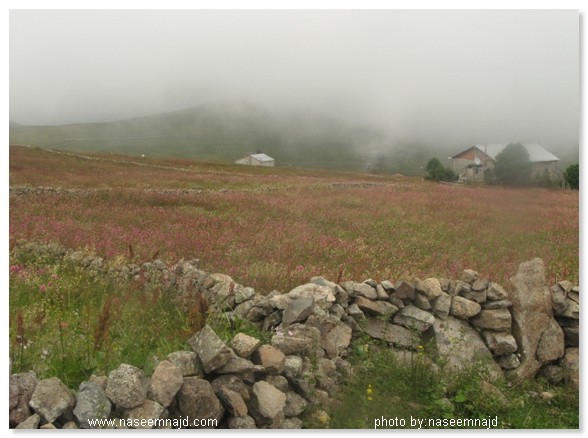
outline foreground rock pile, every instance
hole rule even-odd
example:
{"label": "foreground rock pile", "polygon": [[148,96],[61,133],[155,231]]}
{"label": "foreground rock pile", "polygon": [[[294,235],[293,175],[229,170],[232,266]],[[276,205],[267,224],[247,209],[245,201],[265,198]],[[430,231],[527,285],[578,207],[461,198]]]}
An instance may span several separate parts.
{"label": "foreground rock pile", "polygon": [[[337,391],[342,378],[353,372],[346,358],[353,339],[365,335],[382,341],[397,351],[399,358],[410,356],[412,351],[425,349],[435,356],[439,373],[450,373],[473,365],[484,366],[493,379],[505,377],[516,381],[540,374],[554,383],[567,382],[578,388],[579,289],[564,281],[550,288],[546,285],[543,262],[539,259],[521,264],[518,274],[512,278],[510,292],[470,270],[465,270],[460,280],[432,279],[396,282],[369,280],[336,284],[318,276],[286,293],[272,292],[265,297],[221,274],[210,274],[198,269],[198,261],[183,261],[169,268],[160,260],[140,266],[127,265],[113,269],[100,260],[69,252],[68,257],[87,267],[127,278],[150,282],[164,282],[181,307],[204,303],[214,312],[230,322],[238,318],[250,321],[267,334],[266,342],[240,332],[225,344],[208,324],[188,341],[192,351],[176,351],[160,362],[150,377],[135,367],[123,364],[109,374],[82,383],[75,394],[56,378],[38,380],[33,372],[11,375],[10,380],[10,426],[21,428],[92,428],[94,419],[115,420],[108,428],[144,427],[301,428],[303,415],[312,415],[328,423],[328,415],[320,409]],[[147,419],[168,421],[149,425]],[[194,424],[194,420],[215,422]]]}

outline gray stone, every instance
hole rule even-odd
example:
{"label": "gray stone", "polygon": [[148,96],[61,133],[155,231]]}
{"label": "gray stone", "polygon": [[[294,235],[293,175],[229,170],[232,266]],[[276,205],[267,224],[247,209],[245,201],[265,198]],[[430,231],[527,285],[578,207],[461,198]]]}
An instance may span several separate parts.
{"label": "gray stone", "polygon": [[19,389],[17,385],[15,384],[9,383],[9,410],[15,409],[14,408],[18,406],[19,393]]}
{"label": "gray stone", "polygon": [[168,407],[183,384],[183,374],[172,362],[166,360],[159,362],[153,373],[150,382],[149,391],[152,399],[164,407]]}
{"label": "gray stone", "polygon": [[331,360],[326,358],[320,358],[318,361],[318,366],[315,372],[315,376],[317,385],[317,388],[324,390],[332,397],[337,389],[337,376],[336,367],[335,363]]}
{"label": "gray stone", "polygon": [[384,287],[379,284],[377,286],[376,284],[377,299],[380,300],[385,300],[383,301],[389,300],[389,295],[384,288]]}
{"label": "gray stone", "polygon": [[313,283],[309,283],[297,287],[289,292],[287,295],[294,300],[301,298],[314,298],[314,304],[319,307],[326,310],[336,301],[333,290],[327,286],[321,286]]}
{"label": "gray stone", "polygon": [[67,410],[71,410],[75,404],[75,397],[67,387],[62,383],[60,379],[56,377],[40,380],[37,384],[31,398],[29,405],[45,422],[52,423]]}
{"label": "gray stone", "polygon": [[467,319],[472,317],[478,314],[481,310],[480,304],[462,297],[460,296],[454,296],[451,303],[450,315],[460,319]]}
{"label": "gray stone", "polygon": [[255,304],[253,300],[249,300],[237,305],[233,312],[233,315],[241,319],[245,319],[249,320],[249,314],[255,306]]}
{"label": "gray stone", "polygon": [[250,397],[248,388],[241,377],[236,375],[232,375],[222,375],[218,377],[212,381],[212,387],[215,393],[218,394],[218,391],[223,387],[227,388],[240,394],[244,401],[248,401]]}
{"label": "gray stone", "polygon": [[429,301],[426,296],[421,293],[417,293],[413,302],[413,305],[419,308],[419,309],[427,311],[432,309],[431,303]]}
{"label": "gray stone", "polygon": [[134,429],[154,429],[157,425],[156,420],[163,418],[167,415],[167,411],[163,406],[156,402],[151,400],[145,400],[142,404],[133,408],[125,410],[124,417],[126,419],[129,426]]}
{"label": "gray stone", "polygon": [[302,429],[303,425],[303,424],[302,420],[296,417],[289,417],[291,418],[287,418],[284,420],[283,429]]}
{"label": "gray stone", "polygon": [[565,291],[558,285],[553,285],[550,290],[552,303],[554,314],[559,316],[563,314],[566,310],[568,306],[567,296]]}
{"label": "gray stone", "polygon": [[353,282],[352,285],[351,290],[346,289],[351,297],[363,297],[369,300],[377,300],[378,297],[377,292],[374,287],[370,286],[369,284],[363,283],[357,283]]}
{"label": "gray stone", "polygon": [[566,376],[566,380],[569,385],[575,390],[579,390],[579,369],[580,371],[579,362],[579,348],[565,348],[565,354],[561,362],[561,365],[564,370]]}
{"label": "gray stone", "polygon": [[334,315],[339,319],[342,317],[346,314],[345,308],[343,308],[340,304],[336,303],[334,304],[333,304],[329,310],[329,314]]}
{"label": "gray stone", "polygon": [[385,316],[392,315],[398,312],[398,308],[389,302],[385,301],[373,301],[365,298],[361,296],[357,296],[354,300],[356,305],[365,313],[370,315],[379,316]]}
{"label": "gray stone", "polygon": [[579,292],[573,291],[572,291],[568,293],[567,297],[576,303],[579,304]]}
{"label": "gray stone", "polygon": [[[253,305],[247,314],[246,319],[251,322],[258,322],[262,320],[266,317],[272,312],[266,307],[257,305]],[[249,301],[243,304],[252,303]]]}
{"label": "gray stone", "polygon": [[404,308],[405,306],[404,302],[398,296],[396,292],[392,292],[389,297],[389,301],[393,304],[400,309]]}
{"label": "gray stone", "polygon": [[144,376],[141,370],[131,365],[125,364],[121,364],[119,367],[109,373],[106,390],[106,395],[114,404],[123,408],[132,408],[142,404],[146,397],[146,392],[142,381]]}
{"label": "gray stone", "polygon": [[564,334],[562,329],[555,320],[551,319],[548,325],[543,332],[539,340],[536,351],[537,359],[543,363],[549,362],[561,358],[564,354],[565,349]]}
{"label": "gray stone", "polygon": [[269,299],[270,304],[273,308],[283,310],[287,308],[292,302],[294,300],[285,294],[280,294],[274,296]]}
{"label": "gray stone", "polygon": [[286,417],[296,417],[300,415],[305,410],[309,403],[302,397],[296,393],[292,391],[288,391],[286,394],[286,402],[283,410]]}
{"label": "gray stone", "polygon": [[306,320],[309,315],[313,312],[314,305],[314,301],[313,297],[301,297],[293,300],[285,309],[283,313],[282,320],[282,326],[286,327],[296,322],[302,322]]}
{"label": "gray stone", "polygon": [[502,300],[508,298],[508,294],[504,289],[503,287],[496,283],[492,282],[490,282],[488,286],[487,293],[487,299],[493,301]]}
{"label": "gray stone", "polygon": [[336,292],[336,303],[340,304],[343,308],[347,308],[350,299],[349,295],[344,288],[338,285],[337,286],[335,290]]}
{"label": "gray stone", "polygon": [[264,381],[259,381],[254,384],[252,388],[252,397],[249,407],[253,418],[255,419],[258,426],[267,425],[273,423],[280,414],[283,416],[283,409],[286,403],[286,395],[282,392],[274,387],[270,384]]}
{"label": "gray stone", "polygon": [[266,344],[257,349],[252,356],[253,363],[263,366],[268,374],[280,374],[284,370],[285,362],[285,357],[284,353],[272,346]]}
{"label": "gray stone", "polygon": [[216,396],[210,383],[203,379],[196,377],[186,377],[181,388],[177,395],[178,407],[180,413],[184,416],[189,418],[191,424],[194,419],[215,419],[220,421],[225,410]]}
{"label": "gray stone", "polygon": [[270,375],[266,376],[265,381],[266,381],[276,388],[285,393],[288,391],[289,387],[288,380],[282,375]]}
{"label": "gray stone", "polygon": [[513,353],[517,351],[518,347],[515,340],[513,336],[507,333],[490,331],[483,331],[482,334],[484,340],[486,344],[492,353],[497,356],[501,356]]}
{"label": "gray stone", "polygon": [[33,414],[21,422],[16,426],[16,429],[38,429],[41,418],[38,414]]}
{"label": "gray stone", "polygon": [[490,301],[486,301],[486,302],[482,304],[482,308],[485,309],[493,309],[508,308],[512,306],[512,304],[509,300],[505,299],[501,299],[503,300]]}
{"label": "gray stone", "polygon": [[245,302],[251,299],[255,294],[255,292],[253,288],[249,287],[240,287],[236,289],[235,294],[235,304],[240,304]]}
{"label": "gray stone", "polygon": [[397,347],[404,348],[415,348],[418,343],[418,337],[415,333],[408,329],[399,325],[386,323],[386,322],[379,319],[370,317],[366,319],[361,328],[370,336],[373,338],[382,340]]}
{"label": "gray stone", "polygon": [[428,278],[424,280],[418,280],[415,286],[417,290],[425,294],[425,295],[430,302],[442,294],[442,290],[440,282],[437,278]]}
{"label": "gray stone", "polygon": [[213,372],[216,374],[241,374],[253,372],[263,372],[264,368],[261,366],[253,364],[251,361],[237,356],[238,355],[233,354],[226,364],[221,367],[214,370]]}
{"label": "gray stone", "polygon": [[331,288],[332,290],[336,290],[337,284],[328,280],[321,276],[315,276],[310,279],[310,283],[312,283],[316,284],[320,286],[325,286]]}
{"label": "gray stone", "polygon": [[351,341],[352,335],[352,329],[346,325],[341,323],[336,326],[323,337],[322,346],[328,358],[333,358],[337,356],[347,356],[347,349]]}
{"label": "gray stone", "polygon": [[272,337],[271,341],[271,345],[280,351],[285,355],[298,355],[305,356],[309,354],[312,348],[312,339],[305,336],[298,336],[290,335],[286,334],[277,334]]}
{"label": "gray stone", "polygon": [[243,358],[249,358],[257,348],[261,345],[261,341],[251,336],[247,335],[243,333],[239,333],[231,340],[231,346],[234,352],[239,356]]}
{"label": "gray stone", "polygon": [[511,327],[512,319],[511,315],[508,309],[502,308],[497,309],[483,309],[474,317],[469,321],[474,325],[480,328],[495,331],[510,331]]}
{"label": "gray stone", "polygon": [[231,415],[235,417],[242,417],[248,414],[248,410],[245,402],[241,395],[237,392],[230,389],[226,387],[221,386],[217,392],[216,390],[216,394],[218,398]]}
{"label": "gray stone", "polygon": [[169,354],[166,359],[175,365],[181,372],[183,377],[192,376],[203,376],[203,371],[198,356],[195,352],[191,351],[177,351]]}
{"label": "gray stone", "polygon": [[57,429],[54,424],[50,423],[47,423],[39,427],[39,429]]}
{"label": "gray stone", "polygon": [[[541,367],[543,363],[537,357],[537,347],[545,329],[550,326],[553,318],[551,294],[546,284],[544,263],[541,259],[537,258],[530,261],[521,263],[517,274],[510,279],[513,288],[508,299],[513,303],[512,310],[512,333],[516,340],[519,347],[519,358],[521,365],[507,375],[511,380],[518,381],[528,378],[532,378]],[[542,341],[548,343],[547,339]]]}
{"label": "gray stone", "polygon": [[486,289],[484,289],[479,291],[471,290],[468,291],[462,290],[461,295],[462,296],[467,299],[475,302],[481,304],[486,302],[487,300],[487,293]]}
{"label": "gray stone", "polygon": [[435,319],[433,315],[414,306],[408,305],[401,310],[394,316],[394,324],[402,325],[409,329],[413,329],[422,332],[426,330],[434,323]]}
{"label": "gray stone", "polygon": [[404,301],[407,300],[411,301],[414,300],[416,291],[415,292],[415,288],[406,282],[402,281],[400,281],[396,286],[396,296],[402,300]]}
{"label": "gray stone", "polygon": [[503,356],[498,359],[498,363],[500,367],[506,370],[510,370],[515,369],[520,366],[520,361],[517,356],[518,355],[512,354],[504,356]]}
{"label": "gray stone", "polygon": [[247,415],[242,417],[230,417],[227,422],[228,429],[257,429],[254,419]]}
{"label": "gray stone", "polygon": [[357,304],[352,304],[348,307],[347,311],[348,315],[356,320],[362,320],[365,318],[365,314],[363,312],[358,306]]}
{"label": "gray stone", "polygon": [[371,279],[364,280],[366,281],[362,282],[368,285],[373,288],[377,288],[376,287],[378,283],[375,280],[370,278]]}
{"label": "gray stone", "polygon": [[562,281],[561,280],[558,284],[563,290],[566,294],[566,295],[571,291],[573,286],[572,283],[566,280]]}
{"label": "gray stone", "polygon": [[79,429],[77,425],[74,421],[69,421],[64,424],[63,423],[62,429]]}
{"label": "gray stone", "polygon": [[380,283],[381,285],[387,293],[393,292],[396,290],[394,286],[390,281],[386,280],[385,280]]}
{"label": "gray stone", "polygon": [[565,340],[565,346],[568,347],[579,347],[579,327],[563,327],[564,336]]}
{"label": "gray stone", "polygon": [[18,393],[18,399],[15,406],[9,410],[9,421],[10,425],[15,426],[30,417],[33,413],[29,406],[32,395],[38,382],[36,374],[32,371],[10,375],[9,382],[10,386],[16,386]]}
{"label": "gray stone", "polygon": [[481,291],[486,290],[489,284],[488,280],[482,279],[478,279],[474,281],[472,285],[472,290],[475,291]]}
{"label": "gray stone", "polygon": [[479,277],[479,275],[476,271],[469,269],[467,269],[463,271],[461,280],[467,283],[473,284]]}
{"label": "gray stone", "polygon": [[425,334],[424,343],[430,343],[434,347],[441,360],[444,365],[444,371],[452,373],[458,372],[472,367],[479,366],[486,368],[491,379],[496,380],[502,377],[502,371],[495,361],[478,332],[465,321],[449,317],[447,320],[435,320],[430,331]]}
{"label": "gray stone", "polygon": [[567,305],[565,311],[558,315],[564,317],[579,320],[579,304],[571,299],[567,298],[566,301]]}
{"label": "gray stone", "polygon": [[263,321],[261,329],[266,332],[269,331],[273,331],[282,321],[282,311],[278,310],[276,310],[267,317]]}
{"label": "gray stone", "polygon": [[451,306],[452,298],[448,293],[443,292],[438,298],[433,301],[432,306],[432,311],[435,316],[444,319],[448,319],[449,313]]}
{"label": "gray stone", "polygon": [[296,356],[290,355],[286,357],[285,362],[285,366],[284,371],[291,374],[295,377],[297,377],[301,375],[303,364],[303,358]]}
{"label": "gray stone", "polygon": [[232,350],[224,344],[209,325],[205,325],[198,333],[188,340],[190,347],[197,353],[205,373],[209,373],[225,365],[233,355]]}
{"label": "gray stone", "polygon": [[81,382],[76,399],[75,407],[73,412],[79,423],[81,428],[85,429],[94,428],[96,426],[91,426],[88,420],[101,419],[105,419],[109,417],[111,410],[111,403],[101,385],[95,382]]}

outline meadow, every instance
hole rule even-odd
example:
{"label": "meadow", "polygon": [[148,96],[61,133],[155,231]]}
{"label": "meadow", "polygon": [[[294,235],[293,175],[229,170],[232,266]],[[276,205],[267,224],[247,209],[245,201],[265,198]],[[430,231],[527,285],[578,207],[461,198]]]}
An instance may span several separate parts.
{"label": "meadow", "polygon": [[[95,254],[113,263],[146,262],[158,257],[172,264],[182,259],[200,258],[204,271],[226,273],[239,283],[265,293],[275,289],[285,292],[319,274],[333,281],[394,280],[433,276],[459,279],[463,269],[473,268],[486,278],[508,287],[508,279],[516,273],[520,262],[539,256],[545,261],[549,284],[566,279],[577,284],[579,273],[579,199],[578,192],[532,188],[523,189],[445,185],[399,175],[376,175],[284,168],[256,168],[179,159],[146,159],[118,155],[62,154],[32,147],[10,147],[10,353],[14,372],[35,370],[40,377],[58,376],[73,389],[92,374],[105,374],[122,362],[137,366],[150,373],[158,358],[187,347],[186,340],[199,328],[193,319],[178,310],[161,289],[111,280],[53,256],[51,251],[27,252],[23,243],[51,244]],[[534,382],[519,388],[500,387],[511,402],[501,404],[479,392],[480,376],[455,376],[451,382],[442,382],[420,364],[406,369],[397,365],[391,352],[374,343],[369,352],[359,347],[365,340],[354,341],[350,359],[357,371],[330,409],[331,427],[352,428],[373,427],[373,415],[467,416],[471,417],[500,415],[503,427],[544,428],[578,427],[578,395],[563,388],[553,388]],[[263,339],[264,334],[242,321],[228,332],[221,319],[208,315],[209,321],[226,341],[239,329]],[[548,389],[556,395],[549,405],[528,395]],[[19,194],[17,188],[46,189]]]}
{"label": "meadow", "polygon": [[578,192],[534,188],[472,187],[437,184],[403,176],[376,176],[338,172],[285,169],[262,169],[214,163],[197,163],[186,160],[149,160],[133,164],[141,159],[115,156],[92,160],[27,148],[12,147],[10,153],[10,185],[15,186],[77,188],[83,191],[10,196],[10,245],[22,239],[58,243],[68,248],[87,248],[106,258],[127,255],[131,244],[137,261],[148,261],[157,250],[160,258],[172,262],[182,258],[201,258],[205,270],[226,273],[240,283],[264,292],[275,289],[284,291],[318,274],[333,279],[360,281],[367,278],[397,280],[412,276],[457,278],[463,269],[472,268],[487,278],[505,285],[522,261],[537,257],[545,259],[550,284],[566,279],[578,282],[579,220]]}

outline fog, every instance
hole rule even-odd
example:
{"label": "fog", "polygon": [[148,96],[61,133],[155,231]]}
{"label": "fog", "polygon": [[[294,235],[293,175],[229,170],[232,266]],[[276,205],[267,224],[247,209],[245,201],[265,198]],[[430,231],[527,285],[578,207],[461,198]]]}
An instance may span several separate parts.
{"label": "fog", "polygon": [[330,116],[354,124],[365,124],[384,131],[387,145],[409,140],[436,145],[523,142],[538,142],[554,150],[579,144],[579,11],[546,10],[446,11],[359,11],[355,10],[327,11],[202,11],[14,10],[10,12],[9,46],[10,120],[23,124],[60,124],[116,120],[186,108],[217,101],[247,101],[279,114],[294,110]]}

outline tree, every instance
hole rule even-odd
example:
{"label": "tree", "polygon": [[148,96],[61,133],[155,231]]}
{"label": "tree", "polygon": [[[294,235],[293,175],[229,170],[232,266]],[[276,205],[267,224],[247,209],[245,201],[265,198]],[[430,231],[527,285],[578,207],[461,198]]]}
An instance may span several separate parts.
{"label": "tree", "polygon": [[576,164],[568,166],[564,175],[564,178],[566,182],[572,189],[579,190],[579,164]]}
{"label": "tree", "polygon": [[494,171],[497,182],[501,184],[519,186],[529,184],[532,167],[528,152],[522,144],[518,143],[510,143],[496,157],[496,161]]}
{"label": "tree", "polygon": [[451,182],[457,180],[457,176],[452,169],[445,168],[437,158],[430,159],[425,168],[427,172],[425,179],[436,181],[447,181]]}
{"label": "tree", "polygon": [[430,159],[425,168],[427,172],[425,179],[436,181],[442,180],[445,174],[445,169],[441,163],[437,158]]}

